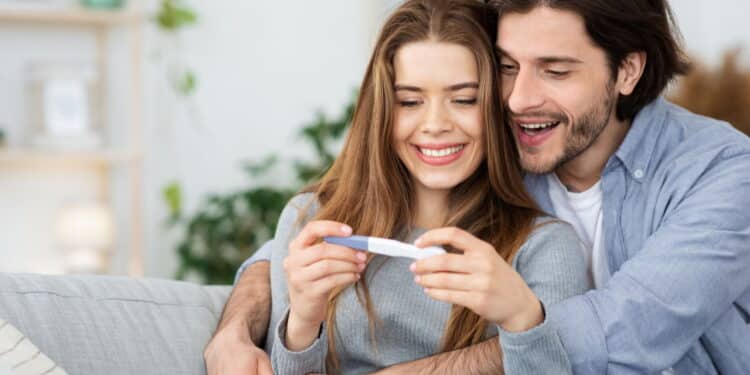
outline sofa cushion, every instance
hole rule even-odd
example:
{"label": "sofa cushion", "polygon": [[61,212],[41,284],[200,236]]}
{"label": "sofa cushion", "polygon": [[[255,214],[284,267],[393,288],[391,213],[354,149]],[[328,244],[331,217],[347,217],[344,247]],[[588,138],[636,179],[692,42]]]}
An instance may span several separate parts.
{"label": "sofa cushion", "polygon": [[25,334],[56,363],[72,374],[205,374],[202,352],[214,330],[231,287],[207,287],[185,282],[105,276],[56,276],[21,274],[0,274],[0,318],[7,320]]}

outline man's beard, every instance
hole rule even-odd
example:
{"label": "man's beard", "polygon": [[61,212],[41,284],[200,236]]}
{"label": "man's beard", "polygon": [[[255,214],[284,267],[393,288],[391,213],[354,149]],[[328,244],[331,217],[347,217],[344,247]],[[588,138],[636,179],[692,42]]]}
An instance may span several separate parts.
{"label": "man's beard", "polygon": [[592,145],[609,123],[616,101],[617,93],[613,91],[613,81],[607,87],[603,99],[589,111],[580,116],[578,121],[572,124],[567,116],[562,113],[538,112],[523,114],[514,114],[506,108],[506,112],[510,118],[520,115],[557,119],[561,123],[557,126],[571,126],[571,131],[566,139],[562,154],[547,162],[543,160],[534,162],[523,157],[524,153],[521,149],[522,145],[518,144],[521,164],[523,171],[534,174],[542,174],[549,173],[566,163],[576,158]]}

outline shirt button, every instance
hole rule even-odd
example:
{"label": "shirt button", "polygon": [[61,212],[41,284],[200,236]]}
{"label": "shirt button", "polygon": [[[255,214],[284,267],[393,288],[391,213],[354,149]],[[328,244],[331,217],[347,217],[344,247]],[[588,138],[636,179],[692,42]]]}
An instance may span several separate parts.
{"label": "shirt button", "polygon": [[634,171],[634,177],[637,179],[641,179],[644,175],[644,173],[642,169],[638,169]]}

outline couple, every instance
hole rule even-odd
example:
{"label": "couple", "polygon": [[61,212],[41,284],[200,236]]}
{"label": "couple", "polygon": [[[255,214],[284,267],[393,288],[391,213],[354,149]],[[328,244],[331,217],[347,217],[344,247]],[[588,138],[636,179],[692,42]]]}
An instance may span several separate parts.
{"label": "couple", "polygon": [[[411,0],[400,7],[385,24],[364,79],[352,127],[341,155],[319,183],[294,199],[282,214],[276,236],[243,266],[216,333],[205,352],[209,374],[270,374],[272,362],[277,372],[491,373],[592,374],[649,373],[750,374],[750,140],[724,124],[689,113],[659,98],[668,82],[688,69],[675,38],[668,5],[660,0],[499,0],[486,6],[475,0]],[[354,250],[320,243],[320,237],[352,233],[419,241],[418,246],[446,245],[456,251],[414,262],[398,258],[362,257]],[[582,240],[578,241],[568,225],[540,214],[544,211],[570,223]],[[267,331],[270,357],[259,348]]]}

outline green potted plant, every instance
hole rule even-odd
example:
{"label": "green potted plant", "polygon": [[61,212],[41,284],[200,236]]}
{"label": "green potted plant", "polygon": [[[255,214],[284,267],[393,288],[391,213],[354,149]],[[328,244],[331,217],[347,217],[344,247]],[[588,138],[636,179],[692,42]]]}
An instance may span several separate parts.
{"label": "green potted plant", "polygon": [[354,108],[354,97],[339,117],[331,118],[322,113],[318,113],[315,120],[302,127],[300,134],[302,140],[313,147],[314,156],[307,160],[295,160],[289,165],[279,165],[281,159],[276,155],[270,155],[259,162],[249,163],[245,168],[246,172],[253,177],[264,177],[275,167],[290,168],[295,171],[295,181],[287,186],[254,186],[224,194],[210,194],[194,214],[186,215],[182,210],[182,197],[179,183],[170,184],[163,190],[163,197],[169,209],[168,227],[181,232],[181,236],[176,248],[180,261],[176,277],[181,280],[191,276],[209,284],[231,284],[240,264],[264,243],[273,236],[280,213],[288,200],[306,184],[322,175],[330,166],[335,157],[334,149],[348,127]]}

